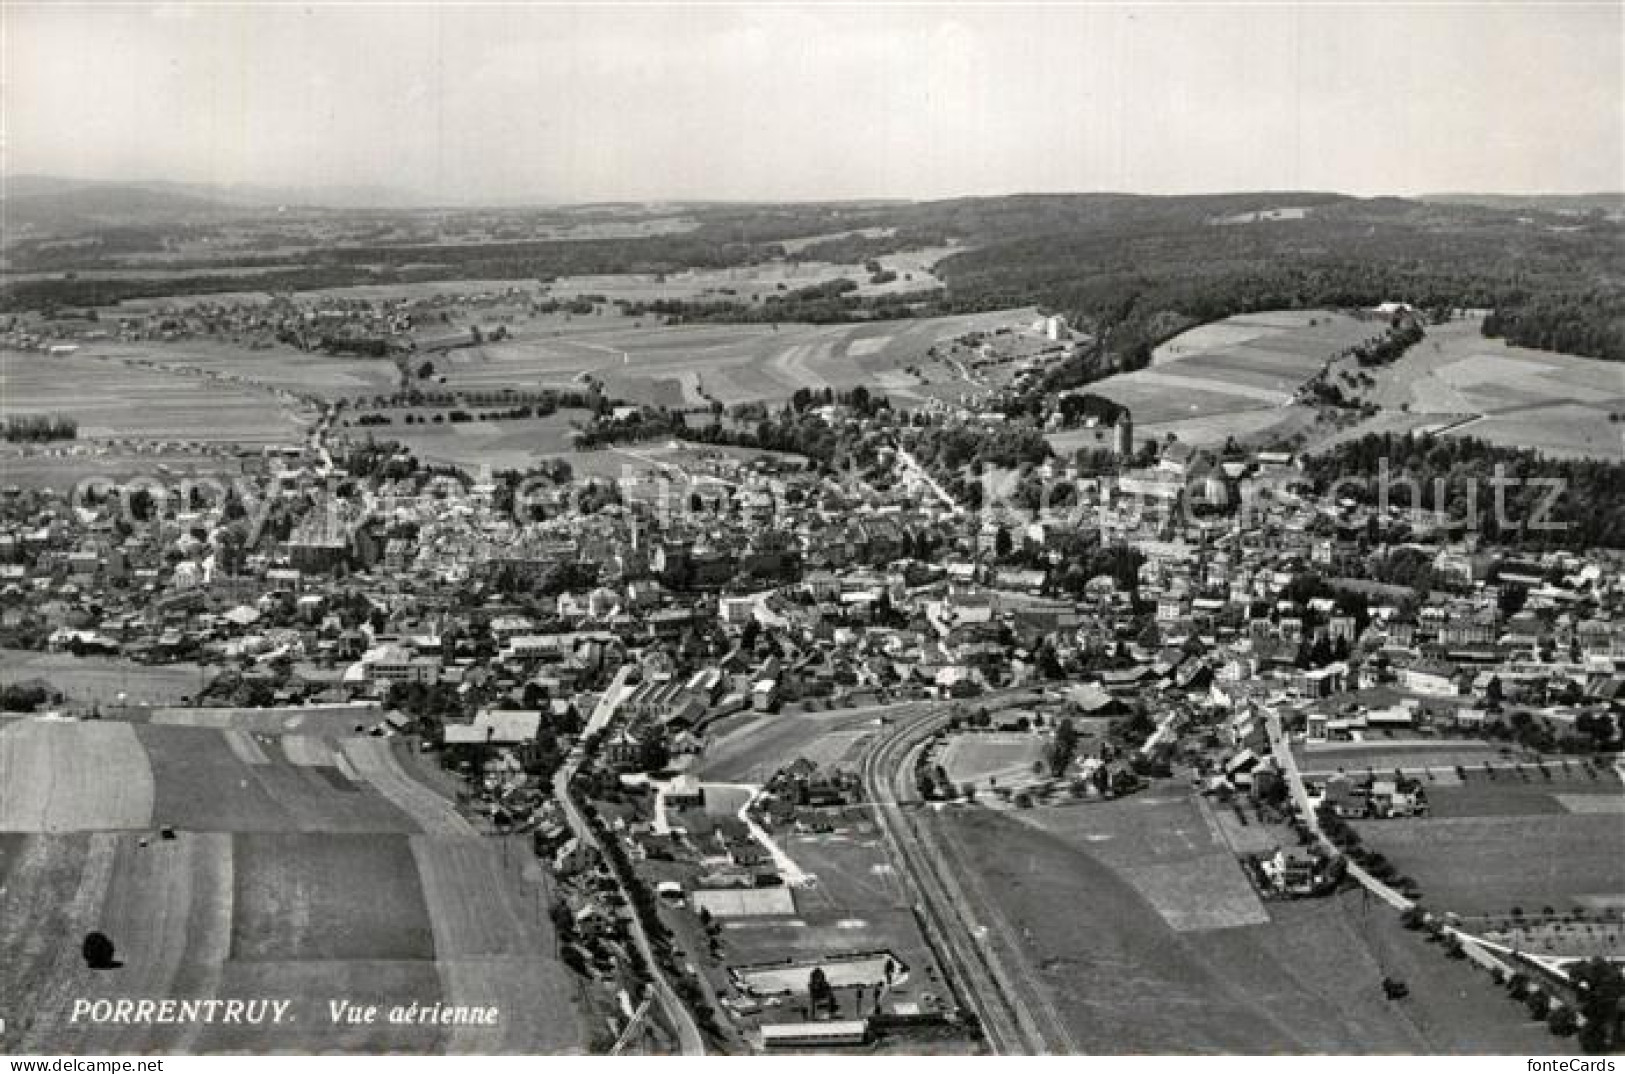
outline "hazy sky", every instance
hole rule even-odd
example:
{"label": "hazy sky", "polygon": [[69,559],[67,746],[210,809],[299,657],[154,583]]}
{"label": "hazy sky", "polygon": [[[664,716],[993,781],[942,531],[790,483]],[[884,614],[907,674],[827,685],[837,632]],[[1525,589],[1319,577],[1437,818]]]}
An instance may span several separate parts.
{"label": "hazy sky", "polygon": [[1177,192],[1286,188],[1372,193],[1617,191],[1625,187],[1625,77],[1621,4],[1259,4],[535,6],[186,4],[109,7],[7,3],[4,7],[4,171],[85,177],[321,185],[383,184],[446,200],[803,199],[1078,190]]}

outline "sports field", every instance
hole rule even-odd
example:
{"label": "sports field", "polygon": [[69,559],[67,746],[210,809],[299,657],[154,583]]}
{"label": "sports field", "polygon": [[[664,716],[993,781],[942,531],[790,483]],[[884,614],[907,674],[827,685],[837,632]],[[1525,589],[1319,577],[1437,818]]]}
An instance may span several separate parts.
{"label": "sports field", "polygon": [[[0,742],[0,996],[7,998],[8,1043],[25,1052],[443,1052],[555,1053],[579,1050],[586,1038],[573,979],[556,960],[543,876],[508,867],[493,845],[472,833],[446,801],[410,777],[380,739],[321,741],[236,730],[104,722],[8,721]],[[282,1024],[74,1025],[74,1001],[119,998],[277,1000],[291,1004]],[[383,1006],[450,1004],[498,1008],[495,1026],[335,1023],[327,1006],[333,998]],[[92,928],[105,932],[115,945],[115,967],[90,971],[79,954],[80,939]]]}
{"label": "sports field", "polygon": [[1007,733],[961,734],[952,738],[939,755],[939,762],[955,786],[970,783],[980,788],[994,781],[1005,786],[1027,782],[1034,778],[1033,765],[1043,757],[1046,738],[1037,734]]}
{"label": "sports field", "polygon": [[892,1002],[923,1002],[927,995],[941,998],[946,994],[935,959],[922,935],[905,887],[887,856],[874,823],[864,814],[861,819],[838,822],[834,831],[812,834],[784,834],[779,838],[784,849],[813,880],[795,891],[797,919],[743,919],[725,928],[726,959],[733,967],[789,962],[804,968],[788,973],[762,972],[763,991],[804,991],[811,964],[828,959],[841,960],[841,969],[825,967],[832,984],[842,989],[884,981],[884,959],[875,953],[888,952],[900,965],[889,997]]}
{"label": "sports field", "polygon": [[747,989],[758,995],[805,994],[811,972],[815,968],[822,969],[829,984],[835,988],[876,987],[887,983],[885,968],[889,962],[894,968],[893,981],[900,983],[906,976],[906,971],[890,952],[878,951],[846,955],[837,955],[764,966],[739,968],[734,971]]}

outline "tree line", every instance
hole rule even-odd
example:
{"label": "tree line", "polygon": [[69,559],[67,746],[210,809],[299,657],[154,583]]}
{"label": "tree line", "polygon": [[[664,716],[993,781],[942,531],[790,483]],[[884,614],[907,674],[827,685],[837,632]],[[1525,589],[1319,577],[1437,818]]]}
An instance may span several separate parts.
{"label": "tree line", "polygon": [[1375,432],[1304,460],[1305,473],[1322,494],[1336,482],[1340,493],[1366,505],[1380,505],[1385,499],[1390,507],[1438,512],[1458,525],[1468,526],[1490,541],[1539,549],[1625,547],[1625,463],[1597,460],[1552,458],[1528,449],[1497,446],[1471,437],[1435,437]]}
{"label": "tree line", "polygon": [[6,441],[15,443],[44,442],[77,439],[78,426],[76,420],[58,415],[20,415],[7,418],[3,427],[3,436]]}

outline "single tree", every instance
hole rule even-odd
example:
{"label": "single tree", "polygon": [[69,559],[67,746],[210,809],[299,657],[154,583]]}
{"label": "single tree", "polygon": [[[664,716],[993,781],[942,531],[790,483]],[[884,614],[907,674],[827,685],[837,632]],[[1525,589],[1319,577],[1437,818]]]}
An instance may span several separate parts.
{"label": "single tree", "polygon": [[82,945],[82,954],[88,967],[95,970],[107,969],[115,966],[115,947],[112,941],[101,931],[92,931],[85,936]]}

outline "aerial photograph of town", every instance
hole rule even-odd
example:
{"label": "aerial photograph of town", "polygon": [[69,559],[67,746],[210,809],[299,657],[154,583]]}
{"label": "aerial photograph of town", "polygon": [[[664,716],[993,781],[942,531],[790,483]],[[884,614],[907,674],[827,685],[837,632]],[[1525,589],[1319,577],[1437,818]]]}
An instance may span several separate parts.
{"label": "aerial photograph of town", "polygon": [[511,1056],[1176,1057],[1187,1067],[1243,1056],[1517,1057],[1506,1070],[1608,1071],[1625,1046],[1625,4],[1605,3],[623,4],[6,4],[0,28],[0,1055],[41,1057]]}

